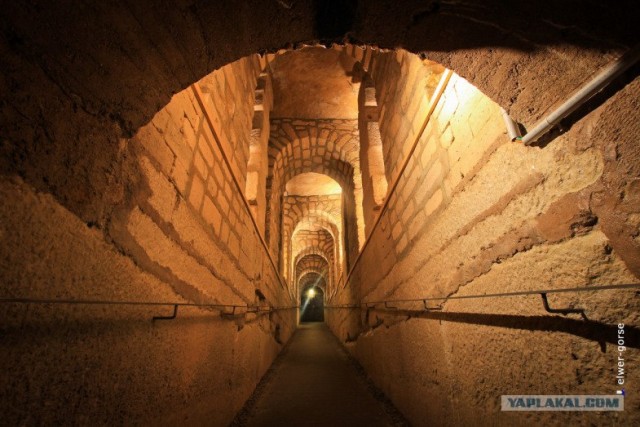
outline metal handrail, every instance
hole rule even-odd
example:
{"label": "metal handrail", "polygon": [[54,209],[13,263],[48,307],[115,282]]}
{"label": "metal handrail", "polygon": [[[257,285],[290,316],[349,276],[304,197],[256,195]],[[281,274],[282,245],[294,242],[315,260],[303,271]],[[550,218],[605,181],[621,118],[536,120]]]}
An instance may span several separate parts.
{"label": "metal handrail", "polygon": [[[202,303],[178,302],[157,302],[135,301],[98,300],[78,299],[49,299],[27,298],[0,298],[0,304],[48,304],[71,305],[118,305],[141,306],[174,306],[173,316],[154,316],[152,320],[168,320],[176,318],[179,307],[192,307],[220,309],[224,314],[231,315],[241,315],[249,313],[258,313],[262,312],[267,313],[286,310],[296,309],[300,306],[266,306],[242,304],[224,304]],[[224,311],[231,309],[231,314]],[[240,312],[236,312],[237,309],[244,310]]]}
{"label": "metal handrail", "polygon": [[[367,308],[373,308],[379,304],[385,305],[383,309],[399,310],[397,306],[392,307],[388,304],[407,303],[424,303],[426,308],[426,302],[431,301],[445,301],[459,299],[473,299],[486,298],[509,297],[531,295],[544,295],[556,293],[566,293],[593,292],[607,290],[632,289],[636,288],[640,289],[640,283],[632,284],[620,284],[566,288],[551,289],[527,291],[520,291],[500,293],[465,295],[460,295],[429,297],[410,299],[400,299],[369,301],[364,301],[358,304],[325,305],[325,308],[348,308],[352,309],[364,307]],[[564,310],[562,309],[550,309],[553,310]]]}

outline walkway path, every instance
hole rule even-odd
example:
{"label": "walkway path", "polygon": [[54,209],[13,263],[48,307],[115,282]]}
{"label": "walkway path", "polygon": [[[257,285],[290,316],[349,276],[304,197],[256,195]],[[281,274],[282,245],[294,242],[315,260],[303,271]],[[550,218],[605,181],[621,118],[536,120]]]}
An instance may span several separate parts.
{"label": "walkway path", "polygon": [[392,405],[383,398],[377,398],[373,395],[381,396],[365,378],[324,323],[303,323],[299,327],[282,353],[277,359],[236,421],[237,425],[258,426],[402,426],[407,424]]}

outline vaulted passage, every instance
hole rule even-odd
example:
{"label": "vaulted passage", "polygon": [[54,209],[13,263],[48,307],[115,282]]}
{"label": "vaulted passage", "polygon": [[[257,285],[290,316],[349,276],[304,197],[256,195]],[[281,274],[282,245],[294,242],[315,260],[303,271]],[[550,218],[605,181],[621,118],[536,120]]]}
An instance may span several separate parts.
{"label": "vaulted passage", "polygon": [[[0,364],[0,412],[7,425],[462,425],[639,425],[640,341],[640,118],[638,2],[557,2],[542,8],[532,2],[432,2],[184,1],[171,6],[155,0],[37,5],[6,1],[0,21],[0,50],[4,69],[0,84]],[[541,411],[504,405],[522,395],[604,395],[624,411]]]}

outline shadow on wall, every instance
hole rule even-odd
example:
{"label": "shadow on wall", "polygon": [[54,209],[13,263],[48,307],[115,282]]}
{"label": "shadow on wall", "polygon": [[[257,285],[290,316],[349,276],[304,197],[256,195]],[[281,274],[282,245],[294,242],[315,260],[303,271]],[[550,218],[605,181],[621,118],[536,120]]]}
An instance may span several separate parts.
{"label": "shadow on wall", "polygon": [[[412,318],[428,319],[451,322],[500,327],[512,329],[553,332],[563,332],[600,343],[602,353],[606,352],[606,343],[617,345],[616,341],[618,326],[590,320],[580,320],[555,316],[539,316],[505,315],[478,313],[440,312],[426,312],[419,310],[397,310],[391,311],[371,308],[365,314],[365,318],[374,329],[386,323],[395,323],[401,320],[408,320]],[[630,325],[625,325],[625,347],[640,348],[640,329]],[[376,313],[374,319],[371,313]],[[397,319],[405,316],[407,319]]]}
{"label": "shadow on wall", "polygon": [[[150,319],[157,314],[164,314],[161,308],[135,308],[112,305],[113,310],[101,309],[102,316],[109,316],[108,322],[105,318],[96,318],[96,305],[77,304],[76,313],[82,313],[81,317],[68,317],[52,325],[47,318],[58,315],[55,311],[61,305],[53,304],[35,304],[30,308],[17,306],[14,312],[18,314],[21,310],[39,313],[41,319],[39,323],[9,324],[4,325],[2,330],[5,338],[10,336],[18,342],[27,342],[34,337],[42,337],[62,344],[69,339],[68,329],[72,329],[75,334],[86,337],[93,337],[97,331],[104,330],[106,325],[115,327],[123,335],[153,331],[161,327],[165,330],[178,331],[186,327],[217,326],[227,327],[229,321],[235,322],[238,331],[242,330],[246,325],[256,324],[267,330],[261,321],[268,320],[272,323],[271,332],[278,343],[282,320],[279,314],[266,312],[233,314],[193,307],[182,307],[182,314],[175,318],[166,317],[161,320],[146,322],[141,319]],[[118,315],[127,317],[117,318]]]}

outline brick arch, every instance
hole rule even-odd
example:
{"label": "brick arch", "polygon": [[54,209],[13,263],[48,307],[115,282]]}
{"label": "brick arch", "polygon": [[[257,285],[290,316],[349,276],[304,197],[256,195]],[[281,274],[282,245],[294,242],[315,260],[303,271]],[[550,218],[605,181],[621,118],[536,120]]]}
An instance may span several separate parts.
{"label": "brick arch", "polygon": [[339,199],[333,200],[333,207],[328,203],[315,205],[310,203],[301,203],[298,209],[290,209],[291,216],[287,216],[283,222],[283,241],[288,243],[283,246],[283,251],[282,258],[284,262],[285,270],[283,274],[287,279],[290,275],[289,269],[294,267],[293,262],[296,255],[294,252],[293,241],[294,233],[299,230],[305,229],[309,230],[319,228],[326,230],[332,239],[334,247],[332,258],[335,266],[334,272],[341,271],[342,255],[344,253],[343,244],[343,231],[341,217],[338,203]]}
{"label": "brick arch", "polygon": [[[269,143],[270,152],[269,159],[270,176],[282,175],[285,182],[295,174],[300,173],[296,170],[305,164],[326,164],[327,160],[334,162],[338,161],[350,164],[355,171],[359,169],[357,124],[355,120],[300,120],[272,119],[271,123]],[[339,164],[328,165],[329,167],[339,165],[338,171],[344,166]]]}
{"label": "brick arch", "polygon": [[[29,51],[7,50],[8,71],[5,78],[24,95],[11,98],[12,107],[2,113],[5,126],[5,140],[15,142],[16,162],[5,165],[9,172],[17,172],[38,188],[51,192],[67,207],[86,221],[99,219],[100,211],[113,204],[108,188],[125,186],[127,182],[99,179],[112,162],[121,163],[117,140],[132,135],[161,109],[173,95],[216,69],[254,52],[274,52],[290,44],[311,43],[319,39],[341,41],[343,36],[329,37],[316,24],[315,8],[310,0],[298,2],[296,9],[284,9],[273,2],[251,1],[243,14],[227,2],[218,2],[207,7],[158,8],[155,0],[141,0],[133,7],[126,3],[106,3],[97,10],[50,3],[32,9],[25,3],[15,2],[3,10],[6,21],[12,23],[12,31],[2,36],[10,47],[12,40],[27,40],[31,47]],[[495,0],[452,13],[433,13],[426,16],[418,6],[399,8],[393,2],[385,1],[361,7],[351,27],[350,37],[381,47],[403,46],[413,53],[424,54],[462,75],[524,124],[534,122],[543,115],[550,102],[542,93],[551,90],[557,99],[566,98],[579,84],[579,76],[590,75],[610,59],[601,52],[620,52],[635,42],[635,15],[626,2],[594,2],[577,15],[561,1],[545,5],[544,15],[533,2],[517,1],[507,7]],[[91,132],[78,131],[76,144],[69,144],[67,137],[53,137],[54,150],[41,150],[35,141],[47,138],[48,126],[54,129],[57,124],[82,129],[94,111],[105,119],[91,126]],[[31,100],[61,98],[56,108],[62,112],[48,124],[33,128]],[[55,174],[40,165],[71,164],[66,174]],[[365,61],[375,50],[347,46]],[[482,62],[469,55],[469,48],[487,48]],[[132,28],[130,23],[143,16],[149,18],[143,26]],[[406,25],[414,14],[421,17],[407,29]],[[86,185],[69,188],[64,185],[67,181]],[[79,100],[88,112],[76,112]],[[110,31],[87,31],[87,21],[94,28]],[[161,50],[154,41],[159,38],[165,41]],[[505,76],[498,85],[492,76]],[[569,46],[558,55],[558,45]],[[50,73],[39,73],[35,69],[51,69]],[[101,133],[106,136],[97,140],[94,136]],[[180,46],[189,46],[187,55]],[[20,116],[12,111],[27,112]]]}
{"label": "brick arch", "polygon": [[[318,262],[329,264],[329,259],[326,254],[321,249],[313,247],[308,247],[301,251],[296,257],[295,261],[296,269],[301,268],[302,263],[305,258],[309,258],[309,260],[312,260],[317,263]],[[298,273],[298,279],[300,276]]]}
{"label": "brick arch", "polygon": [[[296,156],[297,151],[285,149],[281,150],[273,163],[270,162],[267,184],[267,195],[270,207],[273,208],[279,197],[283,194],[286,183],[297,175],[312,172],[326,175],[338,182],[344,194],[350,197],[356,187],[357,178],[356,171],[359,171],[359,163],[355,169],[353,162],[349,161],[344,150],[339,147],[333,150],[325,149],[323,156],[313,155],[317,152],[312,149],[301,151],[301,157]],[[286,146],[291,149],[291,144]]]}
{"label": "brick arch", "polygon": [[315,286],[319,288],[326,294],[326,280],[322,275],[315,272],[308,272],[300,278],[298,285],[299,292],[298,293],[299,295],[304,293],[306,289]]}
{"label": "brick arch", "polygon": [[321,243],[324,242],[331,244],[337,243],[340,237],[339,231],[334,224],[325,220],[320,217],[317,217],[299,222],[290,236],[290,240],[292,241],[291,254],[294,258],[299,253],[308,245],[305,240],[313,239],[313,236],[317,236]]}
{"label": "brick arch", "polygon": [[[341,233],[342,229],[340,222],[341,218],[340,205],[340,197],[327,196],[311,203],[304,203],[296,204],[294,208],[290,208],[290,215],[283,222],[283,228],[289,231],[289,237],[301,222],[308,222],[312,220],[317,220],[320,224],[325,225],[329,224],[332,228]],[[339,238],[340,236],[334,232],[334,237]]]}
{"label": "brick arch", "polygon": [[[298,269],[298,265],[301,260],[306,257],[312,256],[313,257],[319,257],[325,261],[329,270],[331,270],[332,266],[326,253],[323,252],[320,248],[314,247],[308,247],[297,255],[295,259],[294,264],[296,267],[296,274],[295,283],[297,284],[300,278],[304,273],[304,269]],[[328,281],[330,286],[334,279],[332,275],[328,276]]]}
{"label": "brick arch", "polygon": [[319,275],[323,278],[325,285],[325,290],[329,291],[335,288],[333,280],[328,271],[328,270],[304,269],[297,275],[295,290],[300,291],[300,282],[299,278],[301,278],[310,273],[315,273]]}
{"label": "brick arch", "polygon": [[[298,175],[311,172],[327,175],[339,183],[344,192],[353,191],[354,185],[354,170],[350,163],[335,157],[323,158],[320,162],[302,163],[299,167],[285,168],[282,176],[276,176],[272,182],[279,185],[272,186],[272,190],[282,190],[288,181]],[[288,157],[287,165],[293,165],[296,160],[293,160],[293,157]],[[274,194],[280,194],[282,191],[278,191]]]}
{"label": "brick arch", "polygon": [[[330,266],[335,266],[335,247],[336,247],[334,239],[330,232],[323,228],[316,231],[301,230],[293,235],[291,260],[292,274],[296,274],[296,264],[301,252],[308,248],[312,248],[323,254]],[[295,282],[295,275],[293,279]]]}
{"label": "brick arch", "polygon": [[[271,124],[269,147],[269,168],[266,191],[268,200],[267,215],[268,232],[267,239],[272,253],[277,253],[280,244],[275,236],[280,236],[279,219],[283,213],[280,198],[288,181],[299,174],[312,172],[324,174],[336,180],[341,187],[345,197],[351,232],[349,239],[357,243],[349,246],[358,247],[364,240],[364,234],[362,214],[362,183],[360,172],[357,120],[326,120],[272,119]],[[362,233],[357,233],[362,228]]]}
{"label": "brick arch", "polygon": [[326,253],[330,255],[329,259],[332,261],[334,257],[332,253],[335,242],[335,238],[329,229],[323,227],[319,227],[315,230],[310,230],[302,228],[297,230],[292,237],[293,245],[292,257],[295,258],[303,250],[308,247],[318,247]]}
{"label": "brick arch", "polygon": [[301,279],[308,273],[315,273],[324,277],[327,289],[331,287],[330,283],[331,279],[329,272],[330,265],[326,258],[321,255],[313,254],[309,254],[299,258],[299,259],[296,263],[296,284],[299,285]]}
{"label": "brick arch", "polygon": [[[285,184],[294,177],[303,173],[312,172],[324,174],[336,180],[346,195],[362,187],[359,176],[360,171],[357,128],[357,124],[354,120],[346,127],[352,129],[332,129],[326,120],[312,120],[304,121],[305,125],[294,127],[289,122],[280,123],[276,120],[272,120],[271,133],[269,141],[269,164],[267,184],[267,194],[270,200],[282,194]],[[313,134],[312,129],[316,130],[317,134]]]}
{"label": "brick arch", "polygon": [[[295,171],[290,171],[287,176],[290,179],[298,173],[314,172],[323,173],[335,179],[343,188],[343,196],[325,196],[329,198],[333,197],[341,200],[339,209],[333,209],[334,215],[333,221],[342,232],[344,227],[343,212],[347,215],[348,232],[345,239],[350,242],[349,247],[358,248],[358,243],[363,236],[358,236],[359,224],[357,218],[360,214],[358,210],[359,205],[361,213],[361,203],[357,203],[361,198],[361,189],[353,190],[353,185],[348,185],[345,192],[345,182],[353,183],[352,176],[353,171],[348,163],[336,161],[336,167],[342,168],[337,170],[329,168],[325,169],[325,165],[307,166]],[[280,264],[288,262],[286,246],[279,242],[286,242],[285,236],[292,227],[287,229],[287,213],[284,208],[282,198],[277,196],[284,190],[284,183],[276,187],[271,187],[271,200],[269,204],[271,208],[267,214],[270,218],[269,222],[270,238],[269,243],[272,253],[278,253],[278,246],[282,246],[279,250],[283,251]],[[342,242],[345,238],[345,234],[340,233],[337,239],[343,247]],[[356,257],[357,253],[349,254],[345,247],[342,252],[351,257]],[[273,237],[276,231],[282,240],[278,241]],[[278,220],[282,216],[282,223]]]}
{"label": "brick arch", "polygon": [[280,218],[283,214],[282,198],[286,182],[299,174],[310,172],[320,173],[329,176],[338,182],[342,186],[344,197],[350,211],[354,213],[356,205],[353,188],[353,170],[349,164],[340,160],[326,160],[321,164],[303,166],[295,171],[291,170],[286,173],[287,181],[281,181],[278,176],[276,180],[272,182],[272,186],[267,188],[269,199],[267,214],[268,228],[268,242],[272,253],[278,253],[278,245],[280,244],[275,236],[281,235],[282,231],[280,228]]}

